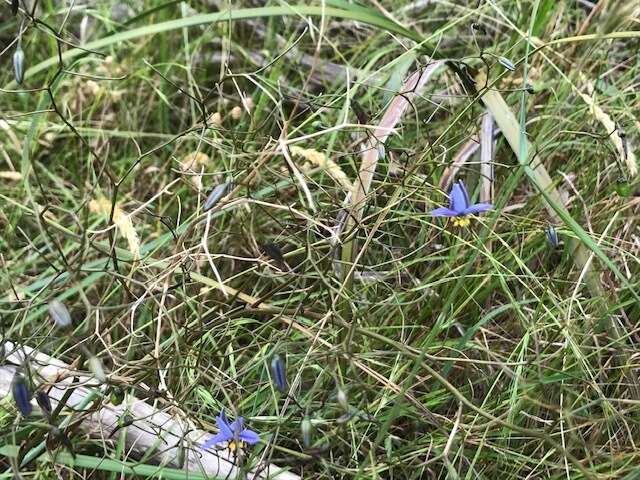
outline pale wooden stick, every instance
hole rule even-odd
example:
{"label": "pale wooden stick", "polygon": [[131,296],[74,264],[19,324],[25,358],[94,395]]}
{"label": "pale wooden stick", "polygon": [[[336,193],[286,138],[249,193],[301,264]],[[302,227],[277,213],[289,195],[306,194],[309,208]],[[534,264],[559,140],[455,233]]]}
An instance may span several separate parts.
{"label": "pale wooden stick", "polygon": [[[89,435],[110,441],[110,436],[118,426],[118,421],[126,414],[134,419],[133,424],[124,429],[126,448],[140,454],[155,451],[153,458],[163,465],[179,468],[176,462],[180,458],[184,459],[183,469],[191,472],[232,479],[238,478],[239,470],[234,462],[233,454],[227,449],[213,450],[202,450],[199,445],[213,434],[200,429],[175,407],[171,407],[174,414],[159,410],[144,401],[129,395],[119,406],[105,401],[98,410],[85,416],[79,427]],[[7,365],[0,367],[0,399],[10,394],[12,380],[18,365],[22,365],[26,355],[36,378],[41,378],[52,385],[48,392],[54,409],[69,388],[74,388],[66,403],[67,408],[75,408],[95,389],[103,389],[99,382],[86,373],[70,371],[68,364],[28,347],[17,345],[7,341],[4,345]],[[300,480],[299,476],[274,465],[264,465],[249,473],[246,479]]]}

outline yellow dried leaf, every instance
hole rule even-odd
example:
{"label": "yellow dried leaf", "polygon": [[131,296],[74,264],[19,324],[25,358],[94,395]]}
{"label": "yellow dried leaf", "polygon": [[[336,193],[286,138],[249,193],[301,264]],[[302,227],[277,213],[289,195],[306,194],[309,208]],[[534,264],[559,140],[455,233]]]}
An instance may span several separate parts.
{"label": "yellow dried leaf", "polygon": [[333,160],[327,158],[324,154],[313,149],[306,149],[296,146],[292,146],[290,149],[292,155],[302,157],[307,160],[315,166],[324,169],[333,179],[335,181],[343,186],[347,191],[352,191],[353,186],[347,175],[344,172]]}
{"label": "yellow dried leaf", "polygon": [[210,161],[210,157],[206,154],[202,152],[193,152],[186,155],[180,162],[181,167],[183,171],[192,170],[200,171],[200,167],[206,166]]}
{"label": "yellow dried leaf", "polygon": [[[128,243],[129,250],[135,258],[140,258],[140,241],[137,233],[129,216],[122,210],[120,206],[116,204],[113,213],[113,221],[120,232],[126,239]],[[103,216],[108,219],[111,213],[112,201],[103,196],[93,200],[89,203],[89,207],[92,212]]]}

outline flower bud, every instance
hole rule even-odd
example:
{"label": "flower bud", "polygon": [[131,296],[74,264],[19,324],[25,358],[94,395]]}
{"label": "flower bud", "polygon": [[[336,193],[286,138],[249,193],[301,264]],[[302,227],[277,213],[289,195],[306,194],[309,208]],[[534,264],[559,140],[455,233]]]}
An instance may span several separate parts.
{"label": "flower bud", "polygon": [[620,197],[629,197],[631,194],[631,188],[630,183],[629,183],[627,178],[623,177],[621,177],[617,179],[615,187],[616,191]]}
{"label": "flower bud", "polygon": [[117,387],[115,387],[111,390],[110,399],[111,403],[114,405],[119,405],[124,401],[125,393],[123,390]]}
{"label": "flower bud", "polygon": [[278,266],[283,266],[285,263],[284,257],[280,248],[276,244],[271,242],[268,242],[262,245],[262,249],[265,254],[274,260]]}
{"label": "flower bud", "polygon": [[545,231],[545,233],[547,240],[549,244],[553,249],[557,248],[560,244],[558,237],[557,231],[554,226],[549,226]]}
{"label": "flower bud", "polygon": [[18,84],[22,84],[24,77],[24,53],[19,43],[13,56],[13,61],[15,80]]}
{"label": "flower bud", "polygon": [[24,417],[28,416],[32,411],[31,398],[31,393],[26,380],[22,374],[16,373],[13,378],[12,383],[12,392],[15,403],[18,409]]}
{"label": "flower bud", "polygon": [[337,394],[337,400],[338,404],[342,407],[345,412],[349,412],[349,405],[348,398],[346,393],[342,388],[338,387]]}
{"label": "flower bud", "polygon": [[515,65],[508,59],[504,57],[499,57],[498,61],[504,68],[510,71],[515,71]]}
{"label": "flower bud", "polygon": [[36,400],[41,409],[45,416],[50,416],[52,412],[52,406],[48,394],[43,390],[38,390],[36,393]]}
{"label": "flower bud", "polygon": [[311,444],[311,436],[312,426],[311,421],[309,417],[305,415],[301,423],[301,429],[303,445],[305,448],[309,448]]}
{"label": "flower bud", "polygon": [[272,378],[278,390],[283,393],[286,393],[288,389],[287,383],[286,372],[286,367],[285,362],[280,355],[277,354],[272,357],[271,363],[271,372]]}
{"label": "flower bud", "polygon": [[225,182],[216,186],[211,192],[208,196],[204,204],[203,210],[205,212],[212,209],[224,195],[229,185],[229,184]]}
{"label": "flower bud", "polygon": [[48,311],[57,328],[65,328],[71,325],[72,322],[70,314],[67,308],[63,303],[56,299],[50,302],[48,306]]}

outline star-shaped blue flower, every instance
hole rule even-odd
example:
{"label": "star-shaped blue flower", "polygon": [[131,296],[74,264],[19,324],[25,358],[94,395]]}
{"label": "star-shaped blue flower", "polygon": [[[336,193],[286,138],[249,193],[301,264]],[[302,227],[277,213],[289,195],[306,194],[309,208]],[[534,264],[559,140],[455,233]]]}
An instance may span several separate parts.
{"label": "star-shaped blue flower", "polygon": [[219,429],[218,433],[203,443],[201,448],[208,449],[226,442],[229,449],[235,449],[243,442],[252,445],[259,441],[259,435],[254,431],[244,428],[244,421],[243,417],[239,417],[234,421],[229,423],[223,408],[219,416],[216,416],[216,422]]}
{"label": "star-shaped blue flower", "polygon": [[465,186],[462,181],[457,181],[453,185],[449,194],[449,207],[443,207],[432,210],[431,215],[435,217],[450,217],[454,219],[454,225],[459,226],[466,226],[469,222],[468,216],[493,209],[493,204],[485,203],[470,204],[468,194]]}

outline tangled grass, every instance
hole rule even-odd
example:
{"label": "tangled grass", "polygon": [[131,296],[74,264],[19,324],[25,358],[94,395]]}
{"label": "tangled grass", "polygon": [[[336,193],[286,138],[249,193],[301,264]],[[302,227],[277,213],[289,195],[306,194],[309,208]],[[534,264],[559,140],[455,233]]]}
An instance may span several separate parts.
{"label": "tangled grass", "polygon": [[[3,4],[0,145],[0,276],[2,338],[40,349],[86,372],[104,370],[103,393],[131,393],[213,432],[214,418],[223,408],[261,434],[261,443],[244,450],[247,464],[270,460],[306,478],[635,478],[638,474],[638,261],[636,147],[638,140],[640,8],[633,2],[535,0],[372,2],[368,5],[336,0],[297,5],[275,2],[114,2],[109,0],[62,6],[54,2],[22,3],[15,18]],[[153,452],[141,459],[130,451],[121,435],[96,440],[69,426],[57,440],[39,412],[20,419],[9,396],[0,405],[0,453],[5,477],[117,476],[119,462],[154,463]],[[453,178],[464,180],[474,201],[491,201],[495,209],[461,230],[429,213],[444,204]],[[73,468],[57,460],[15,461],[46,438],[49,451],[72,450],[84,459]],[[59,330],[47,315],[47,304],[61,300],[71,312],[73,331]],[[286,360],[287,393],[279,392],[269,367],[275,354]],[[16,86],[12,61],[19,37],[24,54],[25,81]],[[406,89],[407,78],[427,72],[422,85]],[[208,193],[225,182],[228,186],[213,206]],[[84,414],[63,408],[59,416],[78,420]],[[548,242],[550,227],[558,234],[559,246]],[[47,383],[32,374],[33,389]],[[161,467],[144,475],[163,476]]]}

